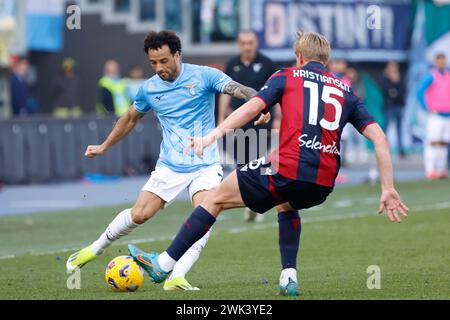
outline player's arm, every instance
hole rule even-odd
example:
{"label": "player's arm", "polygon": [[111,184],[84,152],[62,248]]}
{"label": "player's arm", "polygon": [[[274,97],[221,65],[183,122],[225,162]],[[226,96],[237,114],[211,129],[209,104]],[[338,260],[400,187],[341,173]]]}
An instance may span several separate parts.
{"label": "player's arm", "polygon": [[210,145],[223,136],[230,130],[234,130],[243,126],[250,121],[257,115],[266,108],[266,103],[262,99],[258,98],[253,98],[237,109],[228,117],[216,128],[210,132],[207,136],[199,138],[189,137],[191,141],[187,146],[185,150],[185,154],[190,148],[194,148],[194,152],[200,157],[202,157],[203,149]]}
{"label": "player's arm", "polygon": [[[233,130],[241,127],[253,119],[257,115],[261,113],[265,114],[269,113],[269,108],[279,102],[285,87],[285,78],[283,73],[279,73],[269,79],[264,87],[260,91],[256,97],[252,98],[239,108],[237,109],[228,117],[215,129],[210,132],[206,137],[189,137],[190,142],[185,149],[186,154],[192,147],[197,155],[201,157],[204,149],[226,134],[229,130]],[[255,96],[255,90],[241,85],[233,81],[232,81],[225,85],[223,92],[237,94],[238,90],[242,94],[246,94],[248,98]]]}
{"label": "player's arm", "polygon": [[382,214],[386,209],[389,219],[393,222],[402,222],[399,213],[405,217],[407,217],[408,208],[401,200],[399,195],[394,187],[393,170],[390,152],[389,149],[389,144],[383,131],[377,123],[371,123],[361,132],[365,137],[372,141],[374,145],[378,168],[380,173],[380,178],[382,194],[380,200],[379,213]]}
{"label": "player's arm", "polygon": [[246,124],[250,121],[257,115],[265,109],[266,109],[266,104],[262,99],[258,98],[253,98],[237,109],[228,117],[225,120],[225,121],[212,131],[210,132],[209,136],[215,140],[220,139],[227,131],[236,129],[240,128]]}
{"label": "player's arm", "polygon": [[131,132],[138,122],[145,114],[139,112],[132,106],[127,113],[120,117],[113,129],[105,141],[100,145],[92,145],[88,146],[84,156],[91,158],[104,154],[110,147],[119,141],[123,138],[130,132]]}
{"label": "player's arm", "polygon": [[[221,96],[221,101],[220,101],[223,105],[219,104],[218,124],[221,124],[225,118],[226,108],[229,104],[232,96],[233,97],[248,101],[256,95],[257,91],[250,87],[245,86],[235,81],[232,81],[224,87],[224,95]],[[260,118],[253,124],[257,125],[264,124],[268,123],[271,119],[270,112],[265,114],[261,114]],[[227,105],[224,104],[227,103]]]}
{"label": "player's arm", "polygon": [[256,90],[250,87],[245,86],[235,81],[232,81],[225,85],[225,86],[223,90],[223,93],[230,96],[248,101],[252,98],[257,94]]}

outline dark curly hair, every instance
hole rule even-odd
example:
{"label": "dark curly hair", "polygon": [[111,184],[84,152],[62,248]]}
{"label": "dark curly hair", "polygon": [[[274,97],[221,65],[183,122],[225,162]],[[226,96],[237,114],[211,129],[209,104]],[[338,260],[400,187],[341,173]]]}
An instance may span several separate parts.
{"label": "dark curly hair", "polygon": [[168,30],[163,30],[159,32],[152,31],[148,33],[144,41],[144,52],[148,55],[149,50],[156,50],[162,48],[163,45],[168,45],[173,56],[178,51],[181,55],[181,41],[175,32]]}

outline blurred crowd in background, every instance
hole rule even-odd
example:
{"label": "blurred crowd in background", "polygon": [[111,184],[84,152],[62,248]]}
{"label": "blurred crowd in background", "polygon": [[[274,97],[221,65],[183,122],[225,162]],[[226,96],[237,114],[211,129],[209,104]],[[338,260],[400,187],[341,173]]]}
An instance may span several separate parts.
{"label": "blurred crowd in background", "polygon": [[[427,134],[426,115],[431,112],[450,120],[450,99],[448,94],[437,97],[433,87],[447,88],[450,93],[448,64],[450,48],[450,5],[443,1],[418,1],[408,0],[374,1],[331,1],[205,0],[134,0],[103,1],[99,0],[70,1],[54,0],[32,1],[22,0],[14,1],[0,0],[0,120],[25,118],[38,115],[63,119],[111,115],[118,117],[124,114],[132,103],[140,85],[152,75],[146,58],[141,49],[143,36],[152,29],[172,29],[179,33],[183,41],[183,61],[218,67],[237,80],[258,90],[271,74],[280,67],[294,66],[294,55],[289,56],[292,29],[314,27],[326,35],[335,25],[336,31],[329,36],[333,49],[333,58],[327,67],[341,80],[352,87],[387,133],[394,151],[402,159],[410,154],[423,152]],[[371,149],[356,131],[347,126],[343,133],[343,161],[353,162],[360,153],[353,150]],[[36,31],[32,24],[41,21],[37,17],[46,7],[53,17],[59,16],[59,32],[54,29]],[[217,121],[221,121],[242,102],[217,97]],[[355,30],[354,41],[350,43],[345,33],[357,28],[357,21],[348,16],[349,12],[356,16],[362,12],[367,19],[363,23],[369,34],[366,40]],[[71,3],[81,7],[80,28],[73,30],[65,23],[72,13],[66,10]],[[279,112],[275,109],[271,124],[272,130],[279,127]],[[447,177],[446,173],[437,174],[434,169],[428,169],[428,178]],[[435,103],[445,104],[436,109],[429,105]],[[335,20],[324,23],[326,17]],[[443,147],[447,141],[438,141]]]}

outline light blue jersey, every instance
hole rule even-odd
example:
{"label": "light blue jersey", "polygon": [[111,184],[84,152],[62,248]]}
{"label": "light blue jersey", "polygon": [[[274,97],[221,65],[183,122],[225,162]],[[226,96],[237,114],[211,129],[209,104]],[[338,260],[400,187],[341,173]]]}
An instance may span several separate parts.
{"label": "light blue jersey", "polygon": [[165,166],[176,172],[192,172],[219,162],[219,156],[217,143],[206,148],[203,153],[203,160],[196,156],[192,149],[188,155],[184,155],[184,150],[189,141],[188,136],[204,136],[215,128],[215,93],[223,92],[224,88],[232,79],[222,72],[215,68],[182,63],[181,72],[174,82],[163,81],[158,75],[153,76],[140,87],[133,106],[138,112],[143,113],[153,110],[161,123],[163,138],[160,149],[160,154],[157,166]]}

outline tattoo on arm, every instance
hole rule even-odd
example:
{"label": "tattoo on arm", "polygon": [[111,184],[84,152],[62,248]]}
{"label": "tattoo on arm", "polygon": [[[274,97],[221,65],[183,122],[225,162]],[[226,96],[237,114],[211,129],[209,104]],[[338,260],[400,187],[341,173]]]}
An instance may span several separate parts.
{"label": "tattoo on arm", "polygon": [[252,88],[243,85],[237,82],[233,81],[230,82],[230,83],[225,86],[224,91],[223,93],[237,98],[243,99],[247,101],[249,100],[256,95],[257,91]]}

